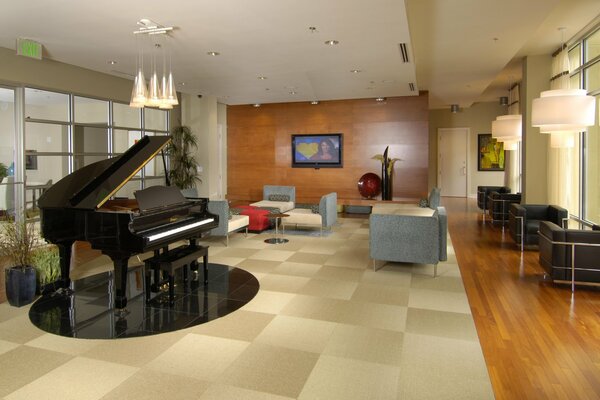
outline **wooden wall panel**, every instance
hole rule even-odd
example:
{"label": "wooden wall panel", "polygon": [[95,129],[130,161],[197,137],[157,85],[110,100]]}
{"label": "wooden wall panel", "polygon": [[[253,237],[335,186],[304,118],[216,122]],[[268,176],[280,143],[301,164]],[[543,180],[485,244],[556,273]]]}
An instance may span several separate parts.
{"label": "wooden wall panel", "polygon": [[[328,101],[315,105],[304,103],[289,103],[267,104],[257,108],[250,105],[228,106],[227,114],[228,126],[228,199],[243,202],[262,199],[262,187],[266,184],[296,186],[297,202],[315,202],[324,194],[334,191],[338,193],[338,198],[349,200],[362,198],[357,189],[357,180],[368,171],[381,176],[381,163],[370,158],[376,154],[382,154],[386,146],[390,147],[389,153],[391,157],[403,159],[395,164],[393,197],[426,197],[428,186],[428,154],[429,150],[428,97],[425,91],[418,96],[389,98],[380,104],[371,99]],[[315,134],[319,133],[343,133],[343,168],[325,168],[317,169],[291,167],[291,134]]]}

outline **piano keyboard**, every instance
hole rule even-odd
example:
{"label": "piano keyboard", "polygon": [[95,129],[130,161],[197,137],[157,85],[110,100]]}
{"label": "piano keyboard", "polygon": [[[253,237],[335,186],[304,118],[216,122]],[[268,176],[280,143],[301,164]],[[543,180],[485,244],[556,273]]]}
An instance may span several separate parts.
{"label": "piano keyboard", "polygon": [[214,218],[209,218],[200,220],[193,223],[181,226],[154,234],[147,237],[148,241],[150,242],[169,236],[195,228],[199,226],[207,224],[214,221]]}

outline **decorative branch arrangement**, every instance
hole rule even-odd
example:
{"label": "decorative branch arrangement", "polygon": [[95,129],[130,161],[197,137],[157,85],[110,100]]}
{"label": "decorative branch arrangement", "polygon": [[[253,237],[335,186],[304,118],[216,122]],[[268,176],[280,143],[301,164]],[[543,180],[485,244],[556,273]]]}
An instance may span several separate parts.
{"label": "decorative branch arrangement", "polygon": [[378,154],[372,157],[372,159],[378,159],[382,164],[382,179],[381,183],[382,189],[382,200],[392,200],[393,192],[393,182],[392,178],[394,165],[396,161],[403,161],[399,158],[391,158],[388,156],[389,146],[387,146],[383,154],[383,155]]}

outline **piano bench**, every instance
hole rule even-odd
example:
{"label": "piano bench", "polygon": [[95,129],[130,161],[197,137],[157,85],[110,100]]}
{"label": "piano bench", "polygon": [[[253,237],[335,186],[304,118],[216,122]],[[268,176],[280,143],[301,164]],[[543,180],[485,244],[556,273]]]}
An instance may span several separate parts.
{"label": "piano bench", "polygon": [[174,302],[174,276],[176,270],[183,267],[183,276],[184,282],[189,283],[188,274],[188,265],[192,266],[196,264],[198,258],[203,257],[204,285],[208,283],[207,269],[208,261],[208,247],[202,246],[180,246],[165,253],[159,254],[145,260],[145,288],[146,302],[150,302],[151,278],[152,272],[155,271],[155,284],[158,284],[159,271],[164,271],[168,275],[169,295],[169,302],[172,306]]}

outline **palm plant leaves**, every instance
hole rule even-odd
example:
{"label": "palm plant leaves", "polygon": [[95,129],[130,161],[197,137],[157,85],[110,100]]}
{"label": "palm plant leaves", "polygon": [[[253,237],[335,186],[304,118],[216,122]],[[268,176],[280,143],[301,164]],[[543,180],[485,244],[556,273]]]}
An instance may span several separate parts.
{"label": "palm plant leaves", "polygon": [[178,126],[173,129],[171,136],[171,142],[167,149],[171,159],[171,169],[169,172],[169,177],[172,183],[181,189],[191,188],[194,187],[196,182],[201,182],[197,169],[198,163],[193,154],[197,146],[197,138],[188,126]]}

